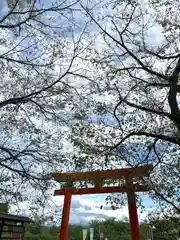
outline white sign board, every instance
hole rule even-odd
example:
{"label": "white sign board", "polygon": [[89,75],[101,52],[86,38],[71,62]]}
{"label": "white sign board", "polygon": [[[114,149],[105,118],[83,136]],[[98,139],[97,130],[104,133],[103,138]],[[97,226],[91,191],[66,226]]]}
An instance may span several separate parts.
{"label": "white sign board", "polygon": [[83,240],[86,240],[87,238],[88,230],[87,229],[83,229]]}
{"label": "white sign board", "polygon": [[90,228],[90,240],[93,240],[94,236],[94,228]]}

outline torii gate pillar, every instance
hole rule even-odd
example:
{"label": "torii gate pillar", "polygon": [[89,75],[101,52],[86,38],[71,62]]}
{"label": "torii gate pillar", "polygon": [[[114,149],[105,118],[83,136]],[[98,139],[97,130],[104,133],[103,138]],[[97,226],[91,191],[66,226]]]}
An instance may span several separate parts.
{"label": "torii gate pillar", "polygon": [[69,219],[70,215],[71,201],[72,195],[68,189],[65,190],[64,201],[63,212],[61,226],[59,237],[59,239],[63,240],[67,240],[68,238],[68,233]]}

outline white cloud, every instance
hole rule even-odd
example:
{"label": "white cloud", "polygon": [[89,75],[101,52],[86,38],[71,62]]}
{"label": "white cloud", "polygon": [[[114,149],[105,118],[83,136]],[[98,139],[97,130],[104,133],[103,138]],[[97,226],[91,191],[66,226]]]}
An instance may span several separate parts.
{"label": "white cloud", "polygon": [[[118,220],[122,220],[126,217],[129,218],[128,207],[127,205],[117,210],[113,210],[109,207],[106,206],[105,197],[108,195],[96,195],[92,196],[74,196],[72,200],[72,206],[71,211],[70,222],[74,224],[86,224],[90,221],[94,219],[101,220],[114,217]],[[154,203],[152,202],[148,196],[144,196],[143,199],[146,209],[143,213],[140,212],[140,208],[138,211],[139,221],[141,221],[145,219],[149,211],[151,211],[156,207]],[[79,205],[79,210],[78,208],[74,209],[73,206],[76,206]],[[103,209],[99,209],[101,205],[104,205]],[[89,209],[87,209],[87,206],[89,206]]]}

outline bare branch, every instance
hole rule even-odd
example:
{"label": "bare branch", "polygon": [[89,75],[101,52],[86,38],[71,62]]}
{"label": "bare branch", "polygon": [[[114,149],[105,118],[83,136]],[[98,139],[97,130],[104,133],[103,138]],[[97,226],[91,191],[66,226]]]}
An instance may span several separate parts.
{"label": "bare branch", "polygon": [[157,192],[157,189],[153,187],[154,184],[153,183],[150,178],[151,185],[152,187],[152,189],[155,193],[157,196],[158,196],[164,201],[169,204],[180,213],[180,208],[179,210],[178,206],[176,206],[173,202],[169,200],[165,197],[163,196],[165,195],[161,194],[158,190]]}
{"label": "bare branch", "polygon": [[31,66],[44,67],[49,66],[53,64],[53,61],[52,61],[49,63],[44,64],[40,64],[34,63],[29,60],[30,61],[24,60],[20,60],[8,57],[4,54],[2,55],[0,55],[0,59],[6,60],[10,62],[13,62],[18,63],[24,65]]}
{"label": "bare branch", "polygon": [[[148,83],[145,88],[146,89],[149,87],[153,87],[166,88],[170,88],[170,84],[168,83]],[[180,93],[180,85],[177,85],[177,92]]]}
{"label": "bare branch", "polygon": [[0,21],[0,24],[10,16],[13,12],[17,5],[19,1],[20,0],[16,0],[15,4],[14,5],[11,9],[8,14],[3,17]]}
{"label": "bare branch", "polygon": [[150,108],[135,104],[131,102],[130,102],[124,98],[122,98],[121,101],[125,103],[129,106],[133,107],[137,109],[139,109],[143,111],[159,115],[162,115],[167,117],[171,119],[171,114],[170,114],[167,112],[160,111]]}
{"label": "bare branch", "polygon": [[94,22],[103,32],[106,35],[111,39],[117,44],[126,50],[126,51],[140,66],[147,72],[158,77],[163,79],[168,80],[168,77],[160,73],[155,71],[155,70],[148,68],[148,66],[146,65],[135,55],[134,54],[124,43],[122,38],[122,34],[121,37],[121,42],[114,37],[103,28],[95,19],[85,7],[81,4],[82,8],[85,10],[88,15]]}
{"label": "bare branch", "polygon": [[48,8],[35,9],[23,11],[13,11],[13,14],[16,15],[23,15],[29,13],[38,13],[39,16],[39,13],[42,14],[46,12],[56,12],[63,11],[67,9],[68,9],[72,10],[70,8],[76,5],[79,1],[80,0],[76,0],[78,1],[75,1],[72,3],[64,7],[62,7],[60,6],[64,4],[63,3],[67,2],[65,1],[63,1],[60,5]]}
{"label": "bare branch", "polygon": [[157,140],[161,140],[169,142],[175,144],[179,145],[180,141],[178,141],[178,139],[164,135],[153,133],[143,131],[140,131],[136,132],[132,132],[128,134],[119,142],[113,146],[111,147],[110,148],[111,151],[115,149],[123,143],[129,138],[135,136],[143,136],[147,137],[156,138]]}
{"label": "bare branch", "polygon": [[[43,14],[43,13],[52,11],[56,12],[63,11],[70,8],[71,7],[77,4],[79,0],[78,0],[67,6],[61,8],[57,7],[53,7],[45,9],[42,8],[42,9],[33,10],[33,9],[27,11],[21,12],[13,12],[14,8],[15,9],[18,2],[18,0],[17,1],[15,5],[7,15],[0,21],[0,28],[5,28],[10,29],[18,27],[20,27],[32,18],[34,18],[38,16]],[[26,14],[29,13],[29,16],[27,18],[20,22],[16,24],[8,25],[10,24],[1,24],[8,16],[15,14]]]}
{"label": "bare branch", "polygon": [[171,55],[167,56],[165,55],[161,55],[150,50],[143,47],[143,50],[141,51],[145,52],[149,53],[149,54],[154,56],[162,60],[164,59],[167,60],[172,59],[176,59],[180,57],[180,53],[176,55]]}
{"label": "bare branch", "polygon": [[68,73],[71,68],[72,65],[75,57],[75,51],[74,54],[72,58],[68,68],[57,80],[45,87],[37,91],[36,91],[24,96],[15,98],[11,98],[0,102],[0,108],[1,108],[7,105],[11,104],[15,104],[26,103],[31,100],[31,98],[35,97],[41,93],[46,91],[51,88],[59,82],[60,82],[60,80],[64,78]]}

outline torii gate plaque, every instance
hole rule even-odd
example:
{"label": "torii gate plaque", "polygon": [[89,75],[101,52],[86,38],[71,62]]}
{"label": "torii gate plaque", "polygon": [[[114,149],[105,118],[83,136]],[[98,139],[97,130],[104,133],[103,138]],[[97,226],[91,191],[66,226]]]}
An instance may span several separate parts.
{"label": "torii gate plaque", "polygon": [[[140,236],[137,211],[136,205],[135,192],[145,192],[150,190],[147,184],[140,183],[140,177],[148,177],[149,174],[152,168],[152,165],[144,165],[139,167],[133,168],[129,168],[110,170],[104,171],[84,172],[62,173],[54,173],[53,176],[56,181],[66,183],[68,187],[66,187],[63,189],[55,190],[54,196],[60,195],[64,195],[64,203],[62,220],[60,233],[59,240],[68,240],[68,230],[70,211],[71,203],[71,199],[72,195],[93,194],[112,193],[127,192],[129,214],[130,224],[131,230],[132,240],[140,240]],[[69,187],[69,186],[82,181],[88,183],[94,183],[94,187],[81,187],[83,188]],[[105,182],[109,180],[119,182],[119,186],[104,186]]]}

